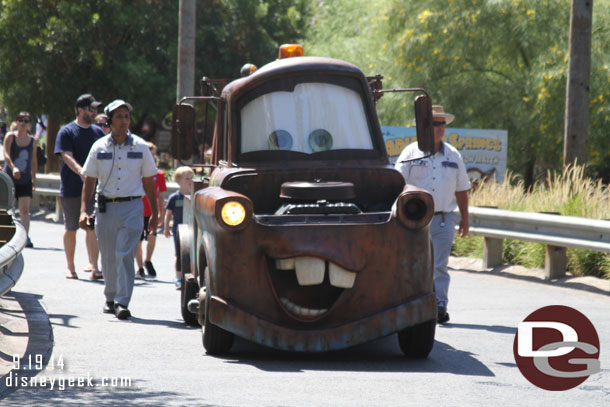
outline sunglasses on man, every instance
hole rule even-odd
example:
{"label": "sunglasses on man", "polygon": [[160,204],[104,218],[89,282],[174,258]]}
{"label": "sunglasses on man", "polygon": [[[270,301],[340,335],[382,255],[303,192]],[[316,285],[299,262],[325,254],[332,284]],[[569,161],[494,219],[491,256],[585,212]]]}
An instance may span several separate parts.
{"label": "sunglasses on man", "polygon": [[88,111],[90,112],[97,113],[98,110],[97,107],[87,106],[81,108],[83,108],[83,109]]}
{"label": "sunglasses on man", "polygon": [[23,123],[30,123],[30,120],[26,118],[21,118],[17,120],[18,122]]}
{"label": "sunglasses on man", "polygon": [[110,127],[107,123],[103,122],[99,122],[95,124],[99,125],[97,126],[109,128]]}
{"label": "sunglasses on man", "polygon": [[442,121],[434,121],[433,124],[434,127],[438,127],[445,126],[446,124],[446,122]]}

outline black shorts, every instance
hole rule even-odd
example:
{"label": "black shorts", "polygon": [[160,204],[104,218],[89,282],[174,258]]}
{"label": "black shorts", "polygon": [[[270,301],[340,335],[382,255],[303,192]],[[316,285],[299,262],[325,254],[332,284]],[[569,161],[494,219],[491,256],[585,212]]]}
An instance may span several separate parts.
{"label": "black shorts", "polygon": [[[147,240],[149,235],[151,234],[148,230],[148,228],[150,217],[144,217],[144,222],[143,231],[140,240],[142,241]],[[157,234],[156,230],[152,235],[156,236]]]}
{"label": "black shorts", "polygon": [[26,184],[20,185],[15,184],[15,196],[16,198],[25,197],[32,197],[33,193],[32,190],[33,184],[31,180],[30,182]]}

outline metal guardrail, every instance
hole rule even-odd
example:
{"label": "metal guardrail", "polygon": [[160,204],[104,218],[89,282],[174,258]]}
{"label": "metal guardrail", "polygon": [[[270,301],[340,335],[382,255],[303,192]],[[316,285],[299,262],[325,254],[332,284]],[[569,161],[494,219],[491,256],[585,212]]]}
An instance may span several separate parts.
{"label": "metal guardrail", "polygon": [[[470,234],[484,236],[483,253],[483,267],[494,267],[502,264],[502,243],[504,239],[509,239],[536,242],[546,245],[545,272],[547,278],[551,279],[560,278],[565,275],[567,260],[566,248],[574,248],[606,252],[610,252],[610,221],[596,220],[574,217],[541,213],[520,212],[469,206]],[[59,196],[59,176],[54,174],[38,174],[37,179],[37,195]],[[178,185],[174,182],[167,182],[168,195],[179,189]]]}
{"label": "metal guardrail", "polygon": [[[59,201],[60,187],[60,176],[57,174],[37,174],[36,178],[37,182],[36,190],[35,190],[32,203],[32,208],[37,209],[39,205],[39,196],[48,196],[56,198],[55,213],[55,221],[60,221],[63,216],[62,209]],[[165,193],[167,198],[170,194],[178,190],[179,188],[178,184],[174,182],[166,182],[167,190]]]}
{"label": "metal guardrail", "polygon": [[[37,189],[34,193],[38,195],[49,196],[59,196],[60,178],[59,174],[37,174],[36,178],[37,182]],[[166,182],[167,190],[166,194],[170,194],[178,190],[179,188],[178,184],[174,182]]]}
{"label": "metal guardrail", "polygon": [[551,279],[562,278],[565,274],[567,263],[567,248],[572,248],[606,252],[610,252],[610,221],[598,220],[567,216],[541,213],[520,212],[478,207],[469,207],[470,234],[484,236],[483,251],[483,267],[494,267],[502,264],[502,245],[503,239],[509,239],[534,242],[546,245],[545,268],[546,278]]}

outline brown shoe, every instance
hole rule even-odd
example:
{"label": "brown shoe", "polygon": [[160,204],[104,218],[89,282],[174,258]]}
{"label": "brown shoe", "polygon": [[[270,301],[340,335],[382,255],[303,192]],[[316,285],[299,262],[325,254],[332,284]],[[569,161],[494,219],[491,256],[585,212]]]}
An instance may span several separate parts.
{"label": "brown shoe", "polygon": [[78,279],[78,274],[77,276],[76,272],[68,270],[65,275],[65,278],[68,279]]}
{"label": "brown shoe", "polygon": [[90,276],[90,280],[98,280],[103,279],[103,274],[99,271],[96,270],[95,272],[94,270]]}

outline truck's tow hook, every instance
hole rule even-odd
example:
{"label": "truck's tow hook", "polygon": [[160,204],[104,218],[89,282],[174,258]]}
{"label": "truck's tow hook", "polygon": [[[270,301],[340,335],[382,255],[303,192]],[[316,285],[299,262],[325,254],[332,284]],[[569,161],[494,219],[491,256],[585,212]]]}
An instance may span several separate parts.
{"label": "truck's tow hook", "polygon": [[199,312],[199,300],[197,299],[192,299],[188,302],[187,307],[188,311],[194,314],[198,314]]}

